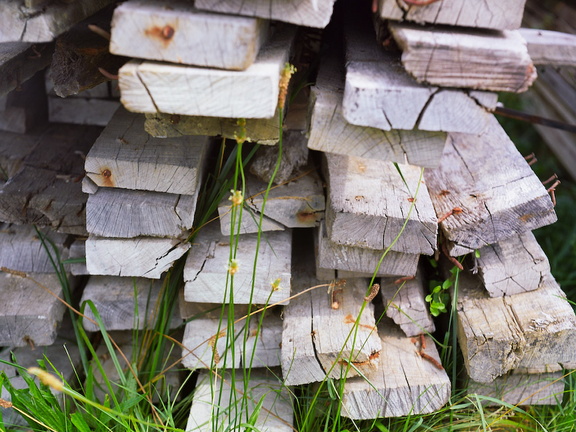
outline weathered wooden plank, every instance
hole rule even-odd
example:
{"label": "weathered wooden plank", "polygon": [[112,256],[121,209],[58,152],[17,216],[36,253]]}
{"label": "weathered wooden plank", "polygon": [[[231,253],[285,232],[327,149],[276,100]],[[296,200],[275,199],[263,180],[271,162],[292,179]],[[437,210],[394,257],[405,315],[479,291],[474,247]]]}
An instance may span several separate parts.
{"label": "weathered wooden plank", "polygon": [[422,178],[422,169],[408,165],[400,165],[385,161],[372,160],[332,154],[325,154],[326,162],[325,176],[328,183],[328,193],[326,215],[326,226],[329,239],[336,244],[380,250],[390,247],[392,251],[410,254],[423,254],[432,255],[436,249],[438,225],[437,220],[427,188],[420,182]]}
{"label": "weathered wooden plank", "polygon": [[[135,278],[108,276],[91,276],[84,289],[81,300],[81,304],[88,300],[93,302],[107,331],[142,329],[148,329],[153,328],[159,306],[159,298],[162,288],[162,283],[158,280],[153,280],[141,278]],[[85,330],[93,332],[100,330],[99,326],[90,321],[96,318],[89,307],[85,307],[85,314],[87,318],[83,322]],[[170,322],[170,326],[174,328],[182,324],[182,321],[176,314]]]}
{"label": "weathered wooden plank", "polygon": [[492,115],[488,127],[481,135],[463,134],[451,134],[451,139],[444,152],[442,162],[439,168],[425,171],[424,175],[436,213],[441,220],[440,227],[445,237],[449,242],[448,249],[451,255],[457,256],[465,254],[489,244],[495,243],[518,234],[550,224],[557,221],[552,202],[545,188],[494,117]]}
{"label": "weathered wooden plank", "polygon": [[241,308],[233,314],[237,322],[232,326],[228,326],[227,315],[223,317],[211,317],[194,319],[187,323],[182,341],[182,362],[183,366],[190,369],[218,367],[218,368],[267,367],[279,366],[281,361],[282,323],[279,310],[267,310],[264,314],[260,313],[250,317],[250,322],[246,326],[246,320],[241,320],[245,315],[245,309]]}
{"label": "weathered wooden plank", "polygon": [[210,432],[224,425],[233,428],[237,428],[244,424],[247,418],[251,418],[258,403],[262,400],[262,405],[254,425],[258,431],[267,432],[289,432],[293,430],[293,410],[290,390],[283,384],[274,370],[255,369],[250,372],[250,380],[245,384],[242,371],[227,371],[220,377],[209,371],[201,372],[198,379],[186,430],[202,432]]}
{"label": "weathered wooden plank", "polygon": [[450,2],[433,2],[424,6],[411,5],[406,2],[393,0],[379,0],[379,16],[384,19],[414,21],[420,23],[445,24],[454,26],[487,28],[500,30],[505,29],[516,29],[520,27],[524,8],[526,0],[509,0],[505,5],[497,0],[488,0],[484,2],[476,2],[472,3],[466,0],[454,0]]}
{"label": "weathered wooden plank", "polygon": [[260,48],[267,37],[268,22],[261,19],[203,12],[195,9],[193,3],[180,1],[170,3],[169,7],[160,2],[147,0],[136,0],[121,4],[114,12],[110,44],[110,52],[117,55],[207,67],[237,70],[244,70],[253,63]]}
{"label": "weathered wooden plank", "polygon": [[519,31],[520,35],[526,40],[528,52],[534,64],[552,65],[557,66],[563,65],[576,66],[576,35],[549,30],[522,28]]}
{"label": "weathered wooden plank", "polygon": [[377,160],[385,160],[427,167],[434,167],[438,166],[447,137],[447,133],[412,130],[387,130],[353,125],[347,122],[342,113],[342,103],[344,91],[344,71],[339,62],[331,58],[324,58],[321,63],[316,83],[312,88],[310,104],[313,108],[311,113],[308,144],[310,149],[331,153]]}
{"label": "weathered wooden plank", "polygon": [[426,333],[431,335],[435,330],[435,325],[429,312],[429,305],[425,300],[428,290],[421,271],[418,271],[415,278],[398,283],[392,278],[385,278],[381,279],[381,286],[380,290],[386,315],[390,318],[399,326],[406,336],[411,337]]}
{"label": "weathered wooden plank", "polygon": [[39,72],[16,89],[4,96],[0,96],[0,130],[9,131],[19,133],[25,133],[36,127],[41,127],[47,122],[48,118],[47,100],[44,85],[44,80],[43,73]]}
{"label": "weathered wooden plank", "polygon": [[518,31],[508,30],[498,32],[469,29],[424,27],[413,24],[390,22],[388,26],[394,39],[402,51],[402,63],[406,70],[419,82],[446,87],[469,88],[493,91],[520,92],[526,91],[538,75],[527,49],[526,42]]}
{"label": "weathered wooden plank", "polygon": [[164,237],[180,237],[193,226],[197,195],[181,195],[147,191],[139,191],[114,188],[99,188],[96,193],[89,195],[86,205],[86,228],[89,234],[105,237],[132,238],[141,236]]}
{"label": "weathered wooden plank", "polygon": [[532,233],[528,232],[478,249],[479,256],[475,261],[475,268],[483,282],[485,288],[491,297],[508,296],[534,290],[538,288],[543,279],[550,271],[550,265],[548,259]]}
{"label": "weathered wooden plank", "polygon": [[[322,223],[317,229],[315,246],[317,253],[316,255],[317,265],[320,269],[333,269],[346,271],[372,274],[376,269],[385,250],[378,250],[342,245],[331,242],[327,236],[325,225]],[[377,276],[410,276],[416,274],[419,256],[419,254],[411,254],[389,251],[384,257],[377,271]]]}
{"label": "weathered wooden plank", "polygon": [[[450,395],[450,381],[445,371],[418,354],[419,348],[391,322],[387,320],[380,322],[378,328],[382,344],[379,361],[380,365],[379,369],[368,374],[364,377],[347,378],[342,398],[342,415],[354,419],[369,419],[430,413],[439,409],[448,402]],[[425,336],[426,346],[422,351],[437,362],[441,360],[431,337]]]}
{"label": "weathered wooden plank", "polygon": [[343,100],[343,115],[348,122],[360,126],[372,127],[387,130],[395,129],[439,131],[471,133],[479,133],[488,125],[491,116],[489,111],[495,108],[497,101],[497,94],[475,90],[467,91],[427,86],[417,82],[404,70],[397,55],[383,49],[377,42],[369,21],[364,23],[360,19],[346,27],[346,81]]}
{"label": "weathered wooden plank", "polygon": [[[239,259],[231,263],[230,250],[230,236],[221,235],[217,222],[203,228],[194,240],[194,245],[188,257],[184,271],[186,301],[210,303],[230,303],[232,299],[235,304],[272,304],[278,302],[288,303],[290,295],[291,261],[291,234],[290,230],[263,233],[258,253],[256,256],[257,234],[247,234],[239,237],[236,253]],[[257,258],[256,274],[253,274],[253,262]],[[229,274],[230,268],[234,273],[233,280]]]}
{"label": "weathered wooden plank", "polygon": [[140,237],[129,239],[115,239],[90,236],[86,241],[86,263],[89,274],[96,275],[128,276],[143,277],[153,279],[159,279],[164,271],[168,270],[174,262],[184,254],[191,246],[188,242],[182,242],[176,239],[164,238]]}
{"label": "weathered wooden plank", "polygon": [[126,189],[147,190],[175,194],[194,195],[199,187],[201,176],[201,170],[209,141],[205,136],[162,139],[151,138],[144,131],[144,116],[128,112],[120,107],[106,128],[95,143],[86,157],[85,168],[87,177],[101,187],[113,187]]}
{"label": "weathered wooden plank", "polygon": [[119,72],[119,83],[122,96],[121,101],[128,110],[136,112],[151,113],[159,112],[184,115],[233,118],[269,118],[274,116],[278,99],[280,73],[288,59],[295,32],[295,28],[285,28],[277,31],[268,43],[262,47],[254,63],[244,71],[230,71],[133,60],[122,67]]}
{"label": "weathered wooden plank", "polygon": [[86,238],[82,237],[77,237],[74,241],[69,248],[69,260],[75,260],[67,265],[71,274],[76,276],[85,275],[89,275],[88,271],[86,267],[86,253],[85,242]]}
{"label": "weathered wooden plank", "polygon": [[[219,136],[230,139],[235,139],[235,134],[239,133],[238,119],[213,117],[195,116],[184,116],[173,114],[153,113],[155,114],[146,114],[146,120],[144,126],[145,130],[152,136],[161,138],[172,137],[179,137],[185,135],[196,135]],[[266,119],[246,119],[246,133],[249,141],[264,145],[273,145],[277,143],[279,139],[279,112],[276,110],[273,117]]]}
{"label": "weathered wooden plank", "polygon": [[19,88],[21,84],[31,78],[37,72],[46,67],[50,63],[53,51],[53,44],[39,44],[33,45],[28,43],[16,42],[9,43],[0,43],[0,96],[4,95],[13,90]]}
{"label": "weathered wooden plank", "polygon": [[459,278],[457,311],[458,317],[458,337],[466,368],[470,377],[475,381],[482,383],[490,383],[497,377],[517,368],[527,368],[529,373],[555,372],[563,367],[571,367],[576,361],[576,317],[564,294],[551,275],[547,276],[537,290],[505,297],[490,298],[479,280],[466,272],[462,272]]}
{"label": "weathered wooden plank", "polygon": [[114,114],[120,106],[120,102],[115,100],[97,99],[73,98],[62,99],[58,97],[48,97],[48,107],[49,121],[53,123],[65,123],[102,126],[107,126]]}
{"label": "weathered wooden plank", "polygon": [[253,16],[274,20],[292,23],[301,26],[320,28],[324,28],[330,21],[335,0],[287,0],[280,2],[269,0],[264,1],[258,0],[223,0],[215,2],[210,0],[196,0],[195,6],[199,8],[223,13]]}

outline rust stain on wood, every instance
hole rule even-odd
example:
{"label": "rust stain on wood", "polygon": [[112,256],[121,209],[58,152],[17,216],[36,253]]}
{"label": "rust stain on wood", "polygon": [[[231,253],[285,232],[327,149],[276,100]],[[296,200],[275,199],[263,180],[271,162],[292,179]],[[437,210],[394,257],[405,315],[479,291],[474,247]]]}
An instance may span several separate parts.
{"label": "rust stain on wood", "polygon": [[297,220],[301,223],[310,223],[317,222],[319,217],[317,213],[313,212],[305,211],[301,211],[296,214],[296,216]]}
{"label": "rust stain on wood", "polygon": [[[344,321],[342,321],[346,324],[355,324],[356,320],[351,314],[349,314],[344,317]],[[365,328],[371,331],[375,331],[376,329],[376,327],[364,324],[360,324],[359,322],[358,326],[361,327]]]}
{"label": "rust stain on wood", "polygon": [[173,38],[175,33],[175,29],[171,25],[167,24],[162,27],[157,26],[153,26],[145,30],[145,34],[148,36],[159,39],[163,43],[164,47],[167,47]]}
{"label": "rust stain on wood", "polygon": [[102,186],[107,187],[115,187],[114,180],[113,182],[112,174],[111,170],[107,168],[103,168],[101,171],[102,182]]}

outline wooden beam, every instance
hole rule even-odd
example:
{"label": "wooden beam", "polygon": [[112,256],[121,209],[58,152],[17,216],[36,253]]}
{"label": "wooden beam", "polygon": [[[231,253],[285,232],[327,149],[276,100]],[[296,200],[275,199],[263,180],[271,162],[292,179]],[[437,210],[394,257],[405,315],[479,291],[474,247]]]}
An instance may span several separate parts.
{"label": "wooden beam", "polygon": [[85,245],[86,237],[77,237],[74,241],[69,248],[69,259],[76,261],[69,264],[68,267],[71,274],[76,276],[85,275],[89,275],[88,271],[86,267],[86,249]]}
{"label": "wooden beam", "polygon": [[451,255],[457,256],[466,254],[482,247],[555,222],[556,218],[551,200],[545,188],[495,118],[491,116],[489,126],[484,133],[478,135],[466,134],[451,134],[451,141],[444,152],[441,166],[437,169],[427,170],[424,175],[437,216],[441,219],[440,226],[444,236],[449,243],[448,248]]}
{"label": "wooden beam", "polygon": [[572,66],[576,66],[576,35],[549,30],[522,28],[519,31],[520,35],[526,40],[528,52],[534,64],[550,65],[557,66],[563,65]]}
{"label": "wooden beam", "polygon": [[44,75],[41,71],[25,82],[16,90],[14,90],[4,96],[0,96],[0,130],[14,132],[23,134],[35,128],[43,127],[48,120],[48,113],[47,100],[44,85]]}
{"label": "wooden beam", "polygon": [[0,43],[0,97],[15,89],[19,89],[21,84],[31,78],[34,74],[43,69],[50,64],[54,48],[53,44],[37,44],[33,45],[29,43],[14,42],[8,43]]}
{"label": "wooden beam", "polygon": [[326,162],[325,176],[328,183],[328,193],[326,215],[326,225],[328,237],[334,243],[349,246],[380,250],[390,247],[392,251],[408,254],[421,254],[432,255],[436,249],[438,225],[437,220],[427,188],[423,184],[419,184],[422,178],[422,169],[408,165],[398,165],[391,162],[365,159],[331,154],[325,154]]}
{"label": "wooden beam", "polygon": [[100,126],[104,127],[108,125],[114,114],[120,106],[119,102],[114,100],[98,99],[72,98],[63,99],[58,97],[48,97],[49,121],[53,123],[65,123]]}
{"label": "wooden beam", "polygon": [[405,68],[417,81],[444,87],[469,88],[492,91],[525,92],[537,77],[536,70],[527,49],[526,42],[518,31],[510,30],[498,32],[471,29],[424,27],[413,24],[390,22],[388,26],[394,39],[402,51],[402,63]]}
{"label": "wooden beam", "polygon": [[137,0],[121,4],[114,12],[110,44],[110,52],[118,55],[206,67],[236,70],[244,70],[253,63],[263,42],[267,39],[268,22],[261,19],[203,12],[196,10],[191,2],[172,2],[169,7],[159,2]]}
{"label": "wooden beam", "polygon": [[129,189],[154,191],[175,194],[194,195],[199,187],[206,148],[209,144],[209,138],[204,136],[161,139],[149,137],[144,131],[144,116],[132,113],[120,108],[88,153],[85,163],[86,176],[99,186]]}
{"label": "wooden beam", "polygon": [[254,63],[244,71],[230,71],[132,60],[119,70],[119,83],[122,95],[121,101],[128,110],[136,112],[149,113],[163,112],[169,114],[233,118],[269,118],[274,116],[278,100],[280,72],[288,60],[291,47],[295,34],[295,28],[285,28],[276,32],[269,42],[262,47]]}

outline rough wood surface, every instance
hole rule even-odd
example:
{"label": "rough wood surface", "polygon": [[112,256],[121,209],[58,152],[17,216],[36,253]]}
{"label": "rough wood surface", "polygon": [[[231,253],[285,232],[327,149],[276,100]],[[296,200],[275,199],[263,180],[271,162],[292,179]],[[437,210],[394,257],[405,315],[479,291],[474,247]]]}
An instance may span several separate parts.
{"label": "rough wood surface", "polygon": [[449,244],[448,249],[453,256],[463,255],[481,247],[501,241],[520,233],[553,223],[557,220],[552,202],[545,188],[494,117],[491,115],[490,125],[482,135],[464,134],[451,134],[451,139],[444,152],[442,162],[439,168],[426,171],[424,175],[437,216],[441,218],[454,209],[462,210],[445,218],[440,224],[441,229]]}
{"label": "rough wood surface", "polygon": [[438,225],[437,220],[428,191],[424,184],[419,184],[422,178],[422,172],[420,168],[408,165],[398,165],[391,162],[365,159],[326,153],[326,177],[328,184],[328,193],[326,213],[326,226],[329,239],[336,244],[380,250],[390,247],[392,251],[410,254],[421,254],[432,255],[436,249]]}
{"label": "rough wood surface", "polygon": [[253,63],[259,50],[267,35],[267,22],[261,19],[202,12],[194,8],[193,3],[180,1],[170,3],[169,7],[161,3],[148,0],[137,0],[124,3],[115,9],[110,42],[110,52],[117,55],[207,67],[237,70],[244,70]]}
{"label": "rough wood surface", "polygon": [[295,28],[285,28],[276,32],[269,42],[262,47],[254,63],[244,71],[230,71],[132,60],[119,70],[119,83],[122,95],[121,101],[128,110],[136,112],[153,113],[159,112],[184,115],[235,118],[269,118],[274,116],[278,100],[280,72],[287,61],[295,32]]}
{"label": "rough wood surface", "polygon": [[447,137],[446,133],[411,130],[387,130],[353,125],[347,122],[342,113],[342,104],[344,89],[344,71],[339,62],[331,58],[326,58],[322,60],[315,86],[312,89],[310,103],[313,108],[311,114],[309,132],[308,147],[313,150],[363,158],[390,161],[428,167],[434,167],[438,166]]}
{"label": "rough wood surface", "polygon": [[86,267],[86,259],[85,237],[77,237],[74,241],[69,248],[69,259],[74,261],[68,265],[71,274],[76,276],[83,275],[89,275],[88,271]]}
{"label": "rough wood surface", "polygon": [[[162,287],[162,283],[157,280],[109,276],[91,276],[84,289],[80,303],[90,300],[94,303],[107,331],[139,329],[149,329],[154,327],[156,316],[159,306],[158,302]],[[90,321],[95,319],[94,315],[89,307],[86,307],[85,312],[86,317],[83,321],[84,329],[92,332],[99,331],[99,326]],[[170,323],[173,328],[182,324],[182,320],[175,316]]]}
{"label": "rough wood surface", "polygon": [[290,391],[281,381],[276,370],[253,369],[250,374],[250,382],[244,384],[242,371],[226,371],[220,378],[208,371],[199,374],[186,431],[211,432],[223,424],[232,425],[245,424],[246,417],[251,417],[258,404],[262,400],[262,405],[254,425],[258,431],[267,432],[289,432],[293,430],[293,409]]}
{"label": "rough wood surface", "polygon": [[58,97],[48,97],[49,121],[53,123],[62,123],[81,124],[86,125],[107,126],[114,114],[120,106],[119,102],[114,100],[98,99],[72,98],[62,99]]}
{"label": "rough wood surface", "polygon": [[12,91],[4,96],[0,96],[0,130],[2,130],[19,133],[25,133],[35,128],[42,127],[48,121],[48,111],[46,94],[44,86],[44,77],[41,71],[22,84],[19,88]]}
{"label": "rough wood surface", "polygon": [[468,273],[462,272],[459,279],[457,312],[458,316],[458,337],[466,368],[470,377],[475,381],[482,383],[490,383],[497,377],[517,368],[526,368],[529,373],[555,372],[563,367],[572,368],[576,361],[576,317],[564,294],[551,275],[547,276],[536,291],[497,298],[490,298],[479,280]]}
{"label": "rough wood surface", "polygon": [[429,305],[425,300],[428,291],[426,282],[422,275],[422,271],[418,271],[415,278],[396,283],[397,279],[393,278],[382,278],[380,291],[386,315],[390,318],[399,326],[406,336],[411,337],[426,333],[431,335],[435,330],[435,325],[429,312]]}
{"label": "rough wood surface", "polygon": [[22,0],[4,0],[0,6],[0,21],[6,24],[0,28],[0,42],[20,41],[25,42],[50,42],[57,36],[71,28],[75,24],[86,18],[112,2],[112,0],[79,0],[64,2],[54,2],[44,8],[38,9],[28,9],[22,5]]}
{"label": "rough wood surface", "polygon": [[53,44],[37,44],[33,45],[29,43],[15,42],[9,43],[0,43],[0,96],[4,95],[13,90],[20,88],[21,84],[29,79],[36,73],[47,66],[50,63],[53,51]]}
{"label": "rough wood surface", "polygon": [[524,8],[526,0],[511,0],[504,4],[497,0],[490,0],[472,3],[467,0],[455,0],[448,2],[434,2],[425,6],[411,5],[403,1],[389,0],[379,0],[379,15],[384,19],[413,21],[421,23],[443,24],[466,27],[476,27],[494,29],[516,29],[520,27]]}
{"label": "rough wood surface", "polygon": [[86,157],[85,168],[87,177],[101,187],[113,187],[127,189],[145,190],[176,194],[194,195],[199,187],[205,151],[209,143],[209,138],[204,136],[172,138],[164,139],[152,138],[144,132],[144,116],[132,113],[120,108],[93,146]]}
{"label": "rough wood surface", "polygon": [[549,30],[522,28],[519,31],[520,35],[526,40],[528,52],[534,64],[552,65],[556,66],[563,65],[576,66],[576,35]]}
{"label": "rough wood surface", "polygon": [[[239,133],[238,119],[229,118],[208,117],[200,116],[184,116],[173,114],[153,113],[155,114],[146,114],[145,129],[152,136],[161,138],[172,137],[179,137],[185,135],[196,135],[219,136],[230,139],[235,139],[235,134]],[[250,118],[246,119],[246,133],[249,138],[249,141],[264,145],[273,145],[277,143],[279,139],[279,112],[276,110],[273,117],[265,119],[254,119]]]}
{"label": "rough wood surface", "polygon": [[348,122],[360,126],[366,126],[387,130],[396,129],[437,131],[471,133],[479,133],[488,125],[491,116],[489,111],[496,107],[497,94],[475,90],[467,91],[427,86],[416,82],[405,70],[396,55],[383,49],[376,41],[376,36],[369,21],[355,20],[354,24],[347,25],[345,33],[346,38],[346,81],[343,100],[343,115]]}
{"label": "rough wood surface", "polygon": [[[184,269],[185,301],[211,303],[230,303],[231,286],[233,289],[233,302],[240,304],[273,304],[277,302],[288,303],[287,299],[290,295],[291,263],[291,234],[290,230],[263,233],[257,257],[256,255],[257,234],[247,234],[240,236],[236,253],[238,257],[237,270],[232,279],[228,276],[228,269],[237,267],[230,260],[230,237],[222,235],[217,222],[203,228],[195,239]],[[256,257],[257,261],[256,275],[253,275],[253,264]]]}
{"label": "rough wood surface", "polygon": [[538,288],[543,279],[550,271],[550,265],[548,259],[532,233],[528,232],[479,249],[479,257],[475,259],[475,268],[483,282],[485,288],[491,297],[508,296],[534,290]]}
{"label": "rough wood surface", "polygon": [[301,26],[320,28],[324,28],[330,21],[335,0],[285,0],[280,2],[272,0],[222,0],[218,1],[208,0],[196,0],[195,5],[196,7],[222,13],[243,15],[248,16],[253,16],[292,23]]}
{"label": "rough wood surface", "polygon": [[[371,419],[385,417],[394,417],[429,413],[437,410],[447,403],[450,396],[450,381],[445,371],[419,355],[417,346],[390,321],[384,320],[378,326],[382,347],[379,360],[380,364],[379,369],[368,374],[364,377],[351,378],[346,381],[342,398],[342,415],[354,419]],[[423,352],[439,362],[440,358],[432,338],[425,336],[426,346]]]}
{"label": "rough wood surface", "polygon": [[116,188],[99,188],[96,193],[89,195],[86,206],[86,228],[89,234],[105,237],[131,238],[141,236],[164,237],[179,237],[192,227],[196,206],[197,195],[180,195],[156,192],[127,190]]}
{"label": "rough wood surface", "polygon": [[[378,266],[379,261],[385,250],[376,250],[336,244],[330,241],[327,235],[323,222],[317,229],[315,246],[317,265],[320,269],[334,269],[339,271],[356,272],[368,274],[372,274]],[[419,256],[419,254],[411,254],[389,251],[382,261],[377,273],[378,276],[393,276],[397,275],[402,276],[410,276],[416,274]]]}
{"label": "rough wood surface", "polygon": [[402,63],[405,68],[417,81],[444,87],[470,88],[493,91],[520,92],[526,91],[537,77],[536,70],[527,49],[526,42],[518,31],[512,30],[497,32],[468,29],[424,27],[412,24],[390,22],[389,28],[393,37],[402,51]]}
{"label": "rough wood surface", "polygon": [[189,242],[181,242],[177,239],[163,238],[141,237],[130,239],[113,239],[90,236],[86,242],[86,263],[88,272],[92,275],[133,276],[154,279],[159,279],[164,271],[168,270],[176,260],[182,256],[190,247]]}
{"label": "rough wood surface", "polygon": [[243,307],[237,312],[235,310],[235,320],[239,320],[232,328],[227,325],[227,314],[223,317],[194,319],[187,323],[182,341],[182,363],[184,367],[191,369],[216,367],[221,368],[261,367],[280,366],[281,356],[280,347],[282,340],[282,321],[278,310],[267,310],[264,315],[260,313],[250,317],[250,322],[246,326],[246,320],[239,319],[245,316]]}

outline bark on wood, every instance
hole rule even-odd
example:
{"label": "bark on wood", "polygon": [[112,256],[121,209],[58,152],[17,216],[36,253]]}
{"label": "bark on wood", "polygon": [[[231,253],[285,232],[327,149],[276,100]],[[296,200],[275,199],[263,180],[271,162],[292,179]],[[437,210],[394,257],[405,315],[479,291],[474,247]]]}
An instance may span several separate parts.
{"label": "bark on wood", "polygon": [[250,374],[250,380],[245,384],[242,371],[228,371],[222,374],[221,378],[209,371],[201,372],[198,379],[186,430],[202,432],[212,432],[217,425],[227,424],[232,425],[239,425],[245,421],[245,415],[251,418],[260,400],[262,404],[254,426],[257,430],[269,432],[289,432],[293,430],[293,409],[290,391],[280,380],[276,370],[267,371],[263,369],[253,369]]}
{"label": "bark on wood", "polygon": [[176,260],[182,256],[190,247],[189,242],[181,242],[177,239],[144,237],[139,237],[132,239],[113,239],[90,236],[86,242],[86,261],[88,272],[93,275],[132,276],[159,279],[164,271],[168,270]]}
{"label": "bark on wood", "polygon": [[197,0],[194,5],[199,8],[223,13],[249,16],[253,16],[292,23],[301,26],[320,28],[324,28],[330,21],[335,0],[288,0],[280,2],[270,0],[266,1],[256,0],[226,0],[215,2],[211,0]]}
{"label": "bark on wood", "polygon": [[[149,329],[154,327],[157,313],[160,306],[158,302],[162,286],[160,281],[138,278],[132,278],[108,276],[91,276],[87,283],[82,294],[81,304],[86,301],[91,300],[96,308],[104,326],[107,331],[140,329]],[[85,312],[86,317],[83,322],[85,330],[93,332],[99,331],[101,327],[89,320],[96,320],[91,308],[86,307]],[[182,320],[175,315],[169,324],[174,328],[182,324]]]}
{"label": "bark on wood", "polygon": [[528,52],[534,64],[552,65],[557,66],[563,65],[576,66],[576,35],[549,30],[522,28],[519,31],[520,35],[526,40]]}
{"label": "bark on wood", "polygon": [[424,174],[435,210],[439,218],[452,213],[439,224],[444,236],[450,242],[448,249],[453,256],[458,256],[511,237],[555,222],[556,218],[552,202],[545,188],[494,117],[491,115],[490,125],[482,135],[462,134],[451,134],[451,141],[444,151],[441,167],[428,171]]}
{"label": "bark on wood", "polygon": [[48,97],[49,117],[49,121],[53,123],[66,123],[86,125],[107,126],[114,114],[120,106],[119,102],[114,100],[96,99],[72,98],[63,99],[56,97]]}
{"label": "bark on wood", "polygon": [[[235,263],[230,261],[230,237],[221,234],[217,222],[203,228],[195,239],[195,244],[188,257],[184,271],[186,301],[210,303],[229,303],[233,300],[234,304],[273,304],[277,302],[287,303],[290,296],[291,262],[291,234],[290,230],[265,233],[261,239],[258,255],[256,255],[257,234],[248,234],[240,236],[236,254],[240,259]],[[253,262],[257,258],[256,275],[253,274]],[[232,279],[229,274],[229,269],[236,270]]]}
{"label": "bark on wood", "polygon": [[295,32],[294,28],[285,28],[278,31],[266,45],[262,47],[254,63],[244,71],[229,71],[178,65],[163,64],[152,62],[132,61],[121,67],[119,82],[122,96],[121,101],[128,110],[136,112],[151,113],[161,112],[169,114],[233,118],[269,118],[274,116],[278,100],[280,72],[287,61]]}
{"label": "bark on wood", "polygon": [[59,35],[63,33],[82,20],[88,17],[112,2],[112,0],[76,0],[72,2],[55,2],[40,10],[22,8],[22,0],[5,0],[0,7],[0,21],[6,24],[0,30],[0,42],[20,41],[25,42],[49,42]]}
{"label": "bark on wood", "polygon": [[25,133],[34,128],[38,128],[44,126],[48,119],[48,115],[47,100],[44,85],[44,74],[41,72],[35,75],[30,79],[22,84],[19,89],[12,91],[4,96],[0,96],[0,130],[21,133]]}
{"label": "bark on wood", "polygon": [[483,131],[490,119],[489,111],[496,107],[497,94],[474,90],[468,91],[431,87],[418,83],[405,71],[396,55],[384,50],[378,43],[369,22],[362,24],[362,20],[346,28],[346,81],[343,100],[343,115],[348,122],[360,126],[372,127],[386,130],[397,129],[476,133]]}
{"label": "bark on wood", "polygon": [[22,83],[28,80],[36,73],[49,65],[54,48],[53,44],[33,44],[18,42],[12,42],[8,43],[0,43],[0,97],[15,89],[19,89]]}
{"label": "bark on wood", "polygon": [[[418,349],[414,342],[406,336],[390,321],[386,320],[381,322],[378,328],[383,347],[379,357],[380,368],[364,377],[349,378],[345,383],[342,402],[342,415],[354,419],[369,419],[430,413],[440,408],[447,403],[450,396],[450,381],[445,371],[439,368],[431,361],[418,354]],[[422,351],[439,363],[439,356],[432,338],[426,336],[426,349]]]}
{"label": "bark on wood", "polygon": [[209,139],[203,136],[162,139],[151,138],[143,131],[144,116],[128,112],[121,107],[87,155],[85,165],[86,175],[100,187],[113,187],[126,189],[147,190],[175,194],[194,195],[199,186],[206,148],[209,144]]}
{"label": "bark on wood", "polygon": [[564,294],[551,275],[547,276],[537,290],[526,293],[503,297],[489,298],[480,281],[466,272],[462,272],[459,279],[458,294],[458,337],[466,368],[470,377],[475,381],[482,383],[488,383],[514,369],[525,368],[531,373],[554,372],[564,367],[572,367],[576,361],[576,317]]}
{"label": "bark on wood", "polygon": [[237,70],[243,70],[249,67],[254,61],[262,44],[266,40],[268,23],[261,19],[209,13],[199,11],[189,2],[171,2],[169,7],[161,3],[149,1],[138,0],[124,3],[115,10],[112,25],[110,52],[117,55],[207,67]]}
{"label": "bark on wood", "polygon": [[423,27],[412,24],[390,23],[389,28],[396,42],[402,50],[402,63],[406,70],[419,82],[446,87],[469,88],[492,91],[525,92],[537,77],[536,70],[527,49],[526,42],[518,31],[512,30],[497,32],[467,29]]}
{"label": "bark on wood", "polygon": [[390,247],[392,251],[410,254],[421,254],[432,255],[436,249],[438,225],[437,220],[427,188],[423,184],[419,184],[422,174],[421,169],[410,165],[396,165],[391,162],[370,160],[338,155],[326,154],[326,176],[328,183],[328,194],[326,214],[326,225],[328,237],[332,242],[343,245],[381,250]]}
{"label": "bark on wood", "polygon": [[[385,250],[377,250],[341,245],[331,242],[327,236],[325,227],[323,222],[317,230],[315,238],[317,243],[315,244],[317,265],[320,269],[334,269],[340,271],[357,272],[361,273],[372,274],[376,269]],[[410,276],[416,274],[419,256],[418,254],[411,254],[389,251],[383,259],[376,274],[379,276]]]}
{"label": "bark on wood", "polygon": [[426,333],[431,335],[435,330],[435,326],[428,310],[429,306],[425,299],[428,292],[426,283],[420,270],[414,279],[410,279],[396,284],[394,278],[383,278],[381,281],[381,288],[380,290],[386,315],[390,318],[399,326],[406,336],[411,337]]}
{"label": "bark on wood", "polygon": [[344,90],[344,71],[335,59],[327,58],[322,61],[315,86],[312,88],[310,104],[313,108],[311,113],[308,147],[315,150],[349,156],[380,160],[385,160],[427,167],[434,167],[438,166],[447,137],[446,133],[440,132],[393,130],[389,131],[370,127],[355,126],[347,122],[342,113],[342,102]]}
{"label": "bark on wood", "polygon": [[455,26],[484,28],[501,30],[506,29],[515,29],[520,28],[524,7],[526,0],[512,0],[504,4],[496,0],[488,0],[484,2],[476,2],[472,3],[466,0],[455,0],[448,2],[434,2],[425,6],[411,5],[403,1],[389,0],[379,0],[379,16],[384,19],[414,21],[418,23],[446,24]]}
{"label": "bark on wood", "polygon": [[538,288],[543,279],[550,271],[550,265],[548,259],[532,233],[528,232],[479,249],[480,256],[475,259],[475,267],[488,293],[492,297],[508,296],[534,290]]}

